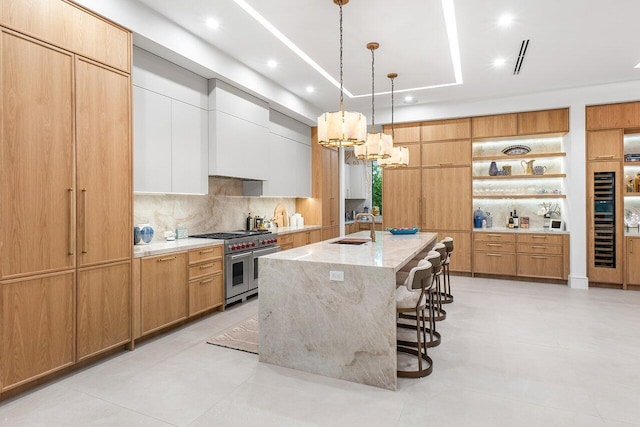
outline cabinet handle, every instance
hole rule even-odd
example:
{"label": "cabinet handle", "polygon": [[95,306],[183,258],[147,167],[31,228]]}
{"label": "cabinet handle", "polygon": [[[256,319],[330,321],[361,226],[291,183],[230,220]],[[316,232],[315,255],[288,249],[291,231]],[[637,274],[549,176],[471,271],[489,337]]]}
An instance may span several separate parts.
{"label": "cabinet handle", "polygon": [[421,216],[422,210],[422,197],[418,197],[418,214],[417,219],[421,226],[422,224]]}
{"label": "cabinet handle", "polygon": [[534,245],[530,247],[533,249],[545,249],[549,248],[546,246]]}
{"label": "cabinet handle", "polygon": [[215,280],[212,278],[205,280],[199,282],[200,286],[201,285],[212,282]]}
{"label": "cabinet handle", "polygon": [[158,259],[158,262],[170,261],[176,259],[177,257],[175,256],[171,256],[173,257],[167,257]]}
{"label": "cabinet handle", "polygon": [[82,189],[83,199],[83,248],[82,253],[85,254],[87,253],[87,191],[86,189]]}
{"label": "cabinet handle", "polygon": [[502,236],[498,234],[489,234],[486,236],[491,237],[498,237],[498,238]]}
{"label": "cabinet handle", "polygon": [[502,257],[502,255],[500,254],[487,254],[487,256],[496,257]]}
{"label": "cabinet handle", "polygon": [[73,219],[73,203],[74,205],[73,198],[73,188],[68,188],[69,202],[69,249],[68,254],[69,256],[74,255],[74,243],[73,224],[74,226]]}
{"label": "cabinet handle", "polygon": [[205,254],[214,252],[213,251],[213,249],[208,249],[206,250],[202,250],[198,252],[201,254]]}
{"label": "cabinet handle", "polygon": [[613,159],[614,157],[614,155],[599,155],[601,156],[596,156],[596,159]]}
{"label": "cabinet handle", "polygon": [[485,244],[488,246],[495,247],[500,247],[504,246],[501,244],[489,243]]}
{"label": "cabinet handle", "polygon": [[534,236],[530,236],[534,239],[547,239],[547,236],[540,236],[532,235]]}
{"label": "cabinet handle", "polygon": [[202,270],[212,268],[215,266],[212,264],[208,264],[210,265],[206,265],[200,266],[201,271]]}
{"label": "cabinet handle", "polygon": [[631,239],[629,240],[630,248],[630,253],[633,254],[633,240]]}
{"label": "cabinet handle", "polygon": [[532,259],[548,259],[548,257],[542,256],[531,256]]}
{"label": "cabinet handle", "polygon": [[333,223],[334,221],[334,211],[333,207],[334,203],[334,198],[330,198],[329,205],[330,203],[330,223]]}

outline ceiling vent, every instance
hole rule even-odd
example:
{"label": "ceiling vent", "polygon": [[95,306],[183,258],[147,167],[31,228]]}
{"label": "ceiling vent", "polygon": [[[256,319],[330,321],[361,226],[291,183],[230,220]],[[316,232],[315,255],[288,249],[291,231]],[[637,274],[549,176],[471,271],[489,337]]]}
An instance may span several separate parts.
{"label": "ceiling vent", "polygon": [[522,41],[520,49],[519,54],[515,63],[513,74],[517,76],[520,72],[526,55],[530,40],[528,39]]}

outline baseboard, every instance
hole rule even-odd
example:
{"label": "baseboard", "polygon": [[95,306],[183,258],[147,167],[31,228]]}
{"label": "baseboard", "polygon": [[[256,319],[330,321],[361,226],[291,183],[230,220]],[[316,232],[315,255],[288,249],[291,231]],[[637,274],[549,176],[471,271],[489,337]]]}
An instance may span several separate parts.
{"label": "baseboard", "polygon": [[575,276],[569,275],[569,277],[568,284],[570,288],[575,289],[581,289],[585,290],[589,289],[589,282],[587,277],[579,276]]}

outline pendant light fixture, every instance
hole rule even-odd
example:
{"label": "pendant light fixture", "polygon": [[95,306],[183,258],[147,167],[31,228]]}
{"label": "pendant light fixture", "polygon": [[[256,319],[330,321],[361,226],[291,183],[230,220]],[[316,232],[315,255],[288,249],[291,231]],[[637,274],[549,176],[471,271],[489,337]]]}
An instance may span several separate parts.
{"label": "pendant light fixture", "polygon": [[366,118],[361,113],[344,111],[343,66],[343,16],[342,7],[347,4],[350,0],[333,0],[334,3],[339,6],[340,10],[340,110],[336,112],[328,112],[318,117],[318,143],[324,146],[331,147],[347,147],[361,145],[365,143],[366,139]]}
{"label": "pendant light fixture", "polygon": [[392,136],[380,132],[376,132],[375,123],[375,58],[374,51],[379,48],[379,43],[375,42],[369,42],[366,47],[371,51],[372,61],[372,88],[371,92],[372,108],[371,121],[372,119],[371,132],[367,134],[366,144],[355,147],[354,152],[356,156],[359,160],[375,160],[386,159],[390,157],[393,147],[393,141]]}
{"label": "pendant light fixture", "polygon": [[[409,163],[409,152],[407,147],[394,146],[390,158],[380,160],[378,164],[383,167],[395,168],[398,167],[407,167]],[[398,76],[397,73],[390,73],[386,76],[391,80],[391,99],[392,97],[391,114],[392,136],[395,141],[394,114],[394,79]]]}

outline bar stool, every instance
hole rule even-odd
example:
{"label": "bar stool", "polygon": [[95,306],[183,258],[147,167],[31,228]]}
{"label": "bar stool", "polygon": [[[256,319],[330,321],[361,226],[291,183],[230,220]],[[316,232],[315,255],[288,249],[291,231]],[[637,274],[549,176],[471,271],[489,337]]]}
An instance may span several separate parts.
{"label": "bar stool", "polygon": [[414,312],[417,320],[415,325],[416,337],[415,348],[410,348],[402,345],[403,341],[397,341],[397,351],[401,353],[409,354],[417,357],[418,366],[417,370],[398,370],[396,374],[400,377],[417,378],[428,376],[432,371],[433,365],[432,359],[427,355],[427,348],[424,344],[426,341],[426,332],[421,326],[425,321],[425,311],[428,291],[433,287],[432,277],[433,277],[431,262],[422,261],[419,265],[412,269],[404,285],[396,289],[396,310],[398,315]]}
{"label": "bar stool", "polygon": [[435,261],[435,263],[432,263],[434,267],[434,273],[435,285],[437,289],[436,308],[437,313],[436,314],[435,321],[440,321],[445,320],[447,315],[446,311],[442,307],[442,299],[440,296],[442,293],[442,282],[441,278],[443,274],[443,266],[447,256],[446,251],[445,245],[441,243],[437,243],[434,247],[433,253],[437,253],[440,257],[440,262]]}
{"label": "bar stool", "polygon": [[[426,347],[430,348],[440,345],[441,341],[441,335],[436,329],[436,320],[435,309],[437,306],[438,297],[437,290],[435,286],[435,278],[433,265],[440,264],[440,256],[438,252],[433,252],[420,263],[428,262],[432,265],[427,296],[427,305],[428,315],[425,316],[428,323],[423,321],[422,326],[425,336],[428,332],[428,338],[424,340]],[[418,322],[417,316],[405,313],[399,315],[398,327],[406,329],[413,329]],[[406,341],[402,341],[402,345],[409,346],[416,346],[416,342]],[[406,323],[401,323],[400,320],[406,321]]]}
{"label": "bar stool", "polygon": [[445,237],[440,243],[444,244],[445,246],[447,256],[443,265],[443,278],[444,280],[443,291],[440,295],[441,300],[442,304],[449,304],[453,302],[454,298],[451,292],[450,275],[450,262],[454,249],[454,245],[453,238],[449,237]]}

